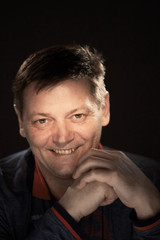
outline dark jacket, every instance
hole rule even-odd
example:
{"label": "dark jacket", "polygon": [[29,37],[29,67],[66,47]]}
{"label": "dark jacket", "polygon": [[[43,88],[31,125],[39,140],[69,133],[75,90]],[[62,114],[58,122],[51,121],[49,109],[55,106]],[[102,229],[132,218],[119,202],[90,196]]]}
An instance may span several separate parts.
{"label": "dark jacket", "polygon": [[[18,153],[16,153],[0,160],[0,240],[16,239],[17,240],[29,240],[33,239],[42,240],[60,239],[71,240],[79,239],[96,240],[102,239],[111,240],[109,239],[118,240],[160,240],[160,216],[156,216],[154,218],[144,222],[143,221],[139,222],[134,217],[133,210],[128,208],[121,203],[119,199],[112,204],[107,206],[98,208],[96,211],[89,216],[83,219],[80,223],[76,223],[65,211],[62,207],[57,204],[54,199],[50,201],[36,198],[32,196],[32,189],[34,169],[34,157],[29,149]],[[154,183],[160,189],[160,164],[149,159],[130,154],[127,154],[142,170]],[[79,238],[75,236],[69,228],[55,215],[51,209],[52,206],[62,217],[77,234]],[[139,227],[139,230],[135,229],[135,225]]]}

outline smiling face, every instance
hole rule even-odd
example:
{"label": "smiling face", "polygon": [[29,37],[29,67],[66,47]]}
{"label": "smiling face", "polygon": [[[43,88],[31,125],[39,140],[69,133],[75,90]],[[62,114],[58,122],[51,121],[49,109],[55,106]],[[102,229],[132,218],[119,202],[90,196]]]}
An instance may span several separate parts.
{"label": "smiling face", "polygon": [[24,91],[23,117],[21,120],[20,115],[17,110],[18,115],[21,135],[27,139],[32,151],[36,158],[39,165],[40,169],[45,169],[45,172],[60,178],[71,178],[72,174],[75,169],[80,158],[91,148],[97,148],[100,140],[102,126],[108,125],[109,119],[109,104],[108,95],[106,98],[106,105],[102,108],[98,108],[90,94],[90,88],[88,82],[84,80],[66,80],[48,89],[43,89],[37,93],[34,84],[30,84]]}

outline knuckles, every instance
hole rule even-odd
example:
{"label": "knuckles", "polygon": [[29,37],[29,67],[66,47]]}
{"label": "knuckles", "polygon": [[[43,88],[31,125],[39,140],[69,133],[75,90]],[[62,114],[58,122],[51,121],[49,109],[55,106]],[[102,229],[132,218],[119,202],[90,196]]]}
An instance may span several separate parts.
{"label": "knuckles", "polygon": [[106,191],[106,184],[101,182],[96,182],[96,181],[92,183],[91,182],[92,191],[93,189],[97,191],[97,193],[104,192]]}

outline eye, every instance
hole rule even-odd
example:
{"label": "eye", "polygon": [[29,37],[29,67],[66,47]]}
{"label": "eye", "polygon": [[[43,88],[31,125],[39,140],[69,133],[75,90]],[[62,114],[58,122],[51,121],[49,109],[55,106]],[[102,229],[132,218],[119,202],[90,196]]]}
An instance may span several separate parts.
{"label": "eye", "polygon": [[39,119],[35,121],[34,120],[34,125],[36,128],[43,129],[49,126],[51,122],[52,121],[50,121],[47,119]]}
{"label": "eye", "polygon": [[72,121],[76,123],[80,123],[84,121],[86,117],[86,115],[81,113],[79,114],[74,114],[72,117]]}
{"label": "eye", "polygon": [[76,114],[73,116],[77,119],[79,119],[83,117],[85,115],[83,114]]}
{"label": "eye", "polygon": [[36,121],[41,124],[45,124],[47,120],[45,119],[40,119]]}

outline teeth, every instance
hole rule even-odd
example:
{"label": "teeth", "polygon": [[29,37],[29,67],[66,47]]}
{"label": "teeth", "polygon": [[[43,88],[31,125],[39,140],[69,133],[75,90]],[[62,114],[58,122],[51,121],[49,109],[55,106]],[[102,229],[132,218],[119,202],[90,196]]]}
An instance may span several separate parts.
{"label": "teeth", "polygon": [[73,149],[62,150],[54,149],[52,150],[58,154],[70,154],[70,153],[75,151],[76,150],[72,148]]}

